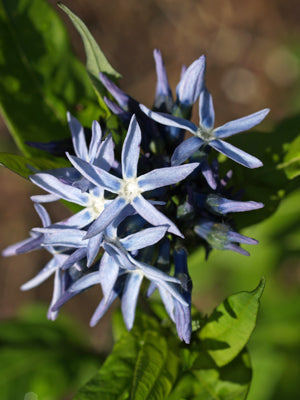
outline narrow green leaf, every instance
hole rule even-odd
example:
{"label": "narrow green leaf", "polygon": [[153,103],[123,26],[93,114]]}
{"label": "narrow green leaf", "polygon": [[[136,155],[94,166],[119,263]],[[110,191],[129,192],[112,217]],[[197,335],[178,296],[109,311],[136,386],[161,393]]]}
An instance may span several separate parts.
{"label": "narrow green leaf", "polygon": [[6,153],[0,153],[0,166],[4,166],[21,176],[27,178],[35,172],[29,167],[39,170],[45,170],[70,166],[70,163],[66,159],[58,157],[46,158],[36,157],[32,158],[19,155],[12,154]]}
{"label": "narrow green leaf", "polygon": [[253,292],[243,292],[235,294],[229,297],[221,304],[216,308],[204,326],[199,333],[199,337],[202,341],[201,346],[209,355],[219,367],[226,365],[235,358],[246,345],[255,327],[259,305],[259,301],[264,289],[265,281],[263,278],[258,286]]}
{"label": "narrow green leaf", "polygon": [[86,68],[91,80],[98,95],[102,107],[106,106],[102,99],[106,91],[99,79],[99,72],[102,72],[110,76],[111,78],[116,79],[122,76],[116,71],[115,71],[106,58],[102,51],[93,37],[87,27],[82,20],[78,17],[65,5],[60,2],[59,1],[58,5],[69,17],[82,38],[85,50],[87,60],[86,61]]}
{"label": "narrow green leaf", "polygon": [[34,141],[47,142],[61,139],[71,136],[66,121],[66,111],[69,110],[85,124],[91,123],[100,113],[93,89],[84,67],[80,63],[73,55],[66,30],[60,19],[46,0],[0,0],[0,109],[17,145],[25,155],[40,155],[39,151],[25,145],[26,141]]}

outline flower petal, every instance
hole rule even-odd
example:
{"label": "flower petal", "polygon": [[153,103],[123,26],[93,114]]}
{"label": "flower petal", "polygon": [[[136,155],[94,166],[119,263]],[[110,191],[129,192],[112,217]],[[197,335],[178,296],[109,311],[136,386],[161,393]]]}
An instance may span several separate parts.
{"label": "flower petal", "polygon": [[72,156],[67,153],[67,155],[70,161],[79,172],[86,178],[97,186],[103,187],[105,189],[114,193],[118,193],[120,189],[121,185],[121,180],[102,169],[99,168],[79,158]]}
{"label": "flower petal", "polygon": [[168,167],[156,169],[149,172],[143,175],[138,178],[138,183],[143,192],[155,189],[161,187],[174,184],[180,182],[193,172],[199,165],[199,163],[191,163],[179,166]]}
{"label": "flower petal", "polygon": [[86,160],[88,159],[88,151],[83,127],[80,123],[76,118],[72,116],[70,112],[67,112],[67,118],[71,132],[72,136],[72,140],[75,153],[77,156]]}
{"label": "flower petal", "polygon": [[58,179],[50,174],[42,173],[38,173],[29,177],[32,182],[46,191],[68,201],[81,205],[85,205],[89,202],[89,197],[87,193],[82,193],[79,189],[69,185],[63,183]]}
{"label": "flower petal", "polygon": [[217,138],[225,138],[233,135],[250,129],[261,122],[266,116],[269,112],[271,110],[267,108],[259,111],[255,113],[249,115],[229,122],[215,129],[214,133]]}
{"label": "flower petal", "polygon": [[193,136],[180,143],[180,145],[176,147],[172,156],[171,161],[172,166],[176,166],[181,164],[189,158],[193,153],[199,149],[204,142],[201,138],[194,136]]}
{"label": "flower petal", "polygon": [[129,235],[126,237],[121,239],[120,242],[124,248],[128,251],[132,251],[144,248],[152,245],[162,239],[168,229],[169,225],[163,225],[156,227],[148,228],[133,234]]}
{"label": "flower petal", "polygon": [[119,272],[119,266],[117,262],[105,252],[102,257],[101,259],[99,271],[99,277],[102,290],[105,301],[108,301],[111,295],[111,293],[115,285]]}
{"label": "flower petal", "polygon": [[226,142],[219,140],[213,140],[208,143],[208,144],[216,150],[220,152],[238,163],[244,166],[252,169],[253,168],[257,168],[263,165],[261,161],[255,157],[249,154]]}
{"label": "flower petal", "polygon": [[212,96],[211,95],[209,91],[205,88],[204,88],[200,95],[199,102],[199,112],[200,126],[202,126],[207,129],[211,129],[214,127],[215,119],[215,115]]}
{"label": "flower petal", "polygon": [[78,157],[85,159],[87,162],[89,159],[92,164],[94,160],[99,151],[100,146],[101,144],[102,136],[102,132],[101,127],[98,121],[94,120],[92,124],[92,136],[89,148],[88,158],[80,157],[80,156]]}
{"label": "flower petal", "polygon": [[157,122],[167,126],[172,126],[186,130],[187,130],[194,134],[196,133],[198,128],[195,124],[190,121],[164,113],[160,113],[154,112],[149,109],[145,106],[141,104],[140,103],[140,107],[143,112],[150,118]]}
{"label": "flower petal", "polygon": [[122,151],[122,170],[123,178],[129,178],[136,177],[137,173],[137,168],[140,152],[141,135],[141,131],[134,114],[131,119],[127,134],[123,144]]}
{"label": "flower petal", "polygon": [[87,239],[98,234],[104,230],[113,220],[115,218],[119,215],[126,206],[127,205],[126,201],[122,198],[121,197],[117,197],[107,206],[96,220],[89,228],[87,233],[85,237]]}
{"label": "flower petal", "polygon": [[60,266],[57,259],[53,258],[52,258],[40,272],[33,278],[21,286],[21,290],[25,291],[33,288],[39,285],[43,282],[50,276],[54,273],[56,269]]}
{"label": "flower petal", "polygon": [[199,96],[204,84],[205,64],[206,60],[203,54],[199,59],[195,60],[185,71],[183,75],[180,80],[179,84],[177,85],[176,92],[179,102],[182,104],[190,106],[196,101]]}
{"label": "flower petal", "polygon": [[150,223],[155,226],[162,225],[169,225],[168,231],[177,235],[183,238],[183,235],[172,221],[159,211],[157,209],[141,196],[137,196],[133,201],[132,205],[135,209],[144,219]]}
{"label": "flower petal", "polygon": [[137,273],[133,272],[134,273],[130,273],[125,282],[121,302],[121,307],[124,320],[126,326],[128,330],[131,330],[133,326],[135,315],[136,306],[141,285],[143,279],[143,275],[138,272]]}

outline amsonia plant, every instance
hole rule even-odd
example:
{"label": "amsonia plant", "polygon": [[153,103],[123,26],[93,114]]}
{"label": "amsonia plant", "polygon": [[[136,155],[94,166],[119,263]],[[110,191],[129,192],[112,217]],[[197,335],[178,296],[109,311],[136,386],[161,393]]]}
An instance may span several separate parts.
{"label": "amsonia plant", "polygon": [[[69,50],[59,53],[67,58],[64,64],[71,87],[82,86],[80,98],[55,99],[56,88],[41,87],[52,93],[53,106],[58,111],[50,123],[31,120],[40,134],[34,135],[20,129],[21,115],[12,113],[4,93],[1,99],[2,110],[23,155],[0,154],[0,160],[3,165],[28,178],[45,192],[31,197],[42,226],[32,228],[28,238],[3,250],[3,256],[11,256],[35,250],[47,250],[51,258],[31,280],[23,284],[22,290],[32,289],[49,278],[55,281],[47,318],[55,321],[61,307],[70,299],[93,286],[100,286],[102,295],[95,310],[91,310],[90,326],[96,325],[115,300],[119,297],[125,329],[118,313],[115,319],[115,346],[97,374],[76,394],[75,399],[246,399],[251,380],[251,366],[246,345],[255,326],[260,297],[264,287],[264,279],[254,291],[232,295],[207,318],[192,306],[192,282],[188,269],[188,254],[202,246],[207,252],[230,250],[249,257],[242,244],[258,244],[255,239],[242,235],[236,228],[240,213],[263,208],[263,203],[242,198],[241,187],[235,185],[234,173],[218,161],[219,152],[234,161],[242,169],[263,168],[263,161],[247,152],[247,133],[243,150],[226,140],[232,136],[247,131],[261,123],[269,112],[267,108],[216,127],[213,100],[205,81],[206,59],[203,54],[182,71],[173,97],[161,52],[154,50],[157,81],[152,110],[120,89],[118,82],[120,75],[110,65],[83,22],[61,3],[60,8],[67,13],[83,39],[87,57],[86,73]],[[65,200],[74,214],[60,221],[52,221],[47,210],[47,203]],[[4,0],[1,5],[2,19],[8,23],[13,16],[11,6]],[[195,102],[199,110],[199,125],[190,121]],[[84,112],[75,114],[77,101],[85,102]],[[55,13],[48,20],[57,23],[57,29],[65,34]],[[45,118],[51,114],[47,104],[39,104]],[[59,126],[62,133],[51,138],[52,126]],[[57,45],[61,51],[64,41]],[[37,68],[33,73],[42,74]],[[37,6],[34,1],[29,7]]]}

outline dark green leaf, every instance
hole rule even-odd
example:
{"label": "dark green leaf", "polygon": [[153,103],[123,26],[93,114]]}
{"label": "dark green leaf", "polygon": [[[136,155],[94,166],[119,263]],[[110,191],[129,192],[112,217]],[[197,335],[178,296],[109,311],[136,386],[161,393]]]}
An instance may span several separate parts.
{"label": "dark green leaf", "polygon": [[[245,349],[243,352],[230,363],[223,367],[218,368],[210,362],[197,369],[196,368],[184,373],[167,400],[242,400],[246,399],[251,380],[252,372],[251,370],[249,356]],[[205,357],[204,354],[199,353],[199,358]]]}
{"label": "dark green leaf", "polygon": [[0,0],[0,108],[7,124],[18,146],[25,155],[36,155],[40,152],[25,145],[25,141],[34,141],[47,142],[64,138],[70,135],[66,122],[66,111],[69,110],[79,118],[83,124],[90,124],[100,113],[93,90],[85,70],[72,53],[67,33],[60,19],[45,0]]}
{"label": "dark green leaf", "polygon": [[60,168],[70,166],[69,162],[65,158],[53,157],[51,159],[47,158],[43,158],[37,157],[31,158],[19,155],[4,153],[0,153],[0,165],[4,166],[23,177],[28,178],[28,176],[33,174],[33,170],[29,168],[32,167],[38,170],[46,170],[56,168]]}
{"label": "dark green leaf", "polygon": [[101,107],[106,107],[102,99],[106,92],[103,86],[99,80],[99,73],[102,72],[108,75],[112,78],[119,78],[120,74],[116,71],[115,71],[106,58],[102,51],[93,37],[87,27],[80,18],[75,15],[68,7],[63,4],[59,2],[58,5],[69,17],[82,38],[85,50],[87,60],[86,65],[87,71],[93,84],[100,101]]}
{"label": "dark green leaf", "polygon": [[247,343],[255,327],[259,305],[259,301],[264,289],[265,281],[263,278],[258,286],[253,292],[240,292],[229,297],[217,307],[209,318],[204,326],[199,333],[199,337],[202,342],[201,346],[215,362],[217,366],[221,367],[232,361],[241,351]]}

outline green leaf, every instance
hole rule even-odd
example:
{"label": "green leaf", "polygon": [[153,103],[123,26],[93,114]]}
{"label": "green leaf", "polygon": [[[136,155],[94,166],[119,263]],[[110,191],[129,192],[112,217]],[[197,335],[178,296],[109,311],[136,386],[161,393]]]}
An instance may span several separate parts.
{"label": "green leaf", "polygon": [[289,179],[293,179],[300,175],[300,134],[290,145],[287,153],[284,158],[283,163],[279,165],[279,168],[284,170],[286,174]]}
{"label": "green leaf", "polygon": [[[232,362],[221,368],[216,367],[210,362],[198,369],[194,368],[191,370],[182,374],[181,378],[168,398],[168,400],[242,400],[246,399],[249,390],[252,374],[249,356],[245,349]],[[204,354],[199,353],[199,358],[205,358]]]}
{"label": "green leaf", "polygon": [[115,71],[106,58],[102,51],[93,37],[87,27],[80,18],[75,15],[68,7],[63,4],[59,2],[58,5],[69,17],[82,38],[84,46],[87,59],[86,64],[87,71],[97,93],[99,97],[100,103],[102,107],[106,106],[102,99],[104,94],[106,94],[106,91],[99,79],[99,73],[102,72],[114,79],[118,79],[121,75],[116,71]]}
{"label": "green leaf", "polygon": [[2,400],[9,400],[24,399],[25,394],[31,392],[36,394],[37,398],[51,400],[63,399],[66,394],[77,389],[82,384],[94,373],[101,363],[103,357],[92,352],[87,342],[85,333],[72,321],[67,318],[58,319],[54,324],[46,319],[47,309],[35,306],[28,308],[22,316],[11,320],[5,320],[0,323],[0,391]]}
{"label": "green leaf", "polygon": [[66,121],[66,111],[68,110],[80,119],[83,124],[90,124],[100,113],[93,89],[84,67],[73,55],[67,33],[60,19],[46,0],[0,0],[0,109],[19,149],[26,155],[37,155],[41,153],[37,150],[26,146],[25,141],[35,141],[46,142],[62,139],[70,136]]}
{"label": "green leaf", "polygon": [[137,318],[137,323],[131,332],[124,334],[121,338],[115,345],[112,352],[94,378],[89,382],[79,391],[74,400],[91,400],[102,399],[100,400],[129,399],[136,400],[165,399],[171,390],[178,373],[179,359],[169,347],[168,341],[160,330],[158,324],[151,318],[144,315]]}
{"label": "green leaf", "polygon": [[33,170],[29,168],[30,166],[38,170],[46,170],[56,168],[60,168],[70,166],[70,163],[66,159],[58,157],[46,158],[37,157],[31,158],[19,155],[12,154],[6,153],[0,153],[0,165],[4,166],[23,177],[28,178],[28,176],[33,174]]}
{"label": "green leaf", "polygon": [[215,362],[218,367],[222,367],[232,361],[241,351],[247,343],[255,327],[259,305],[259,301],[263,292],[266,280],[262,279],[258,287],[253,292],[243,292],[235,294],[227,298],[222,304],[217,307],[209,318],[204,326],[199,333],[199,337],[202,342],[201,346]]}

